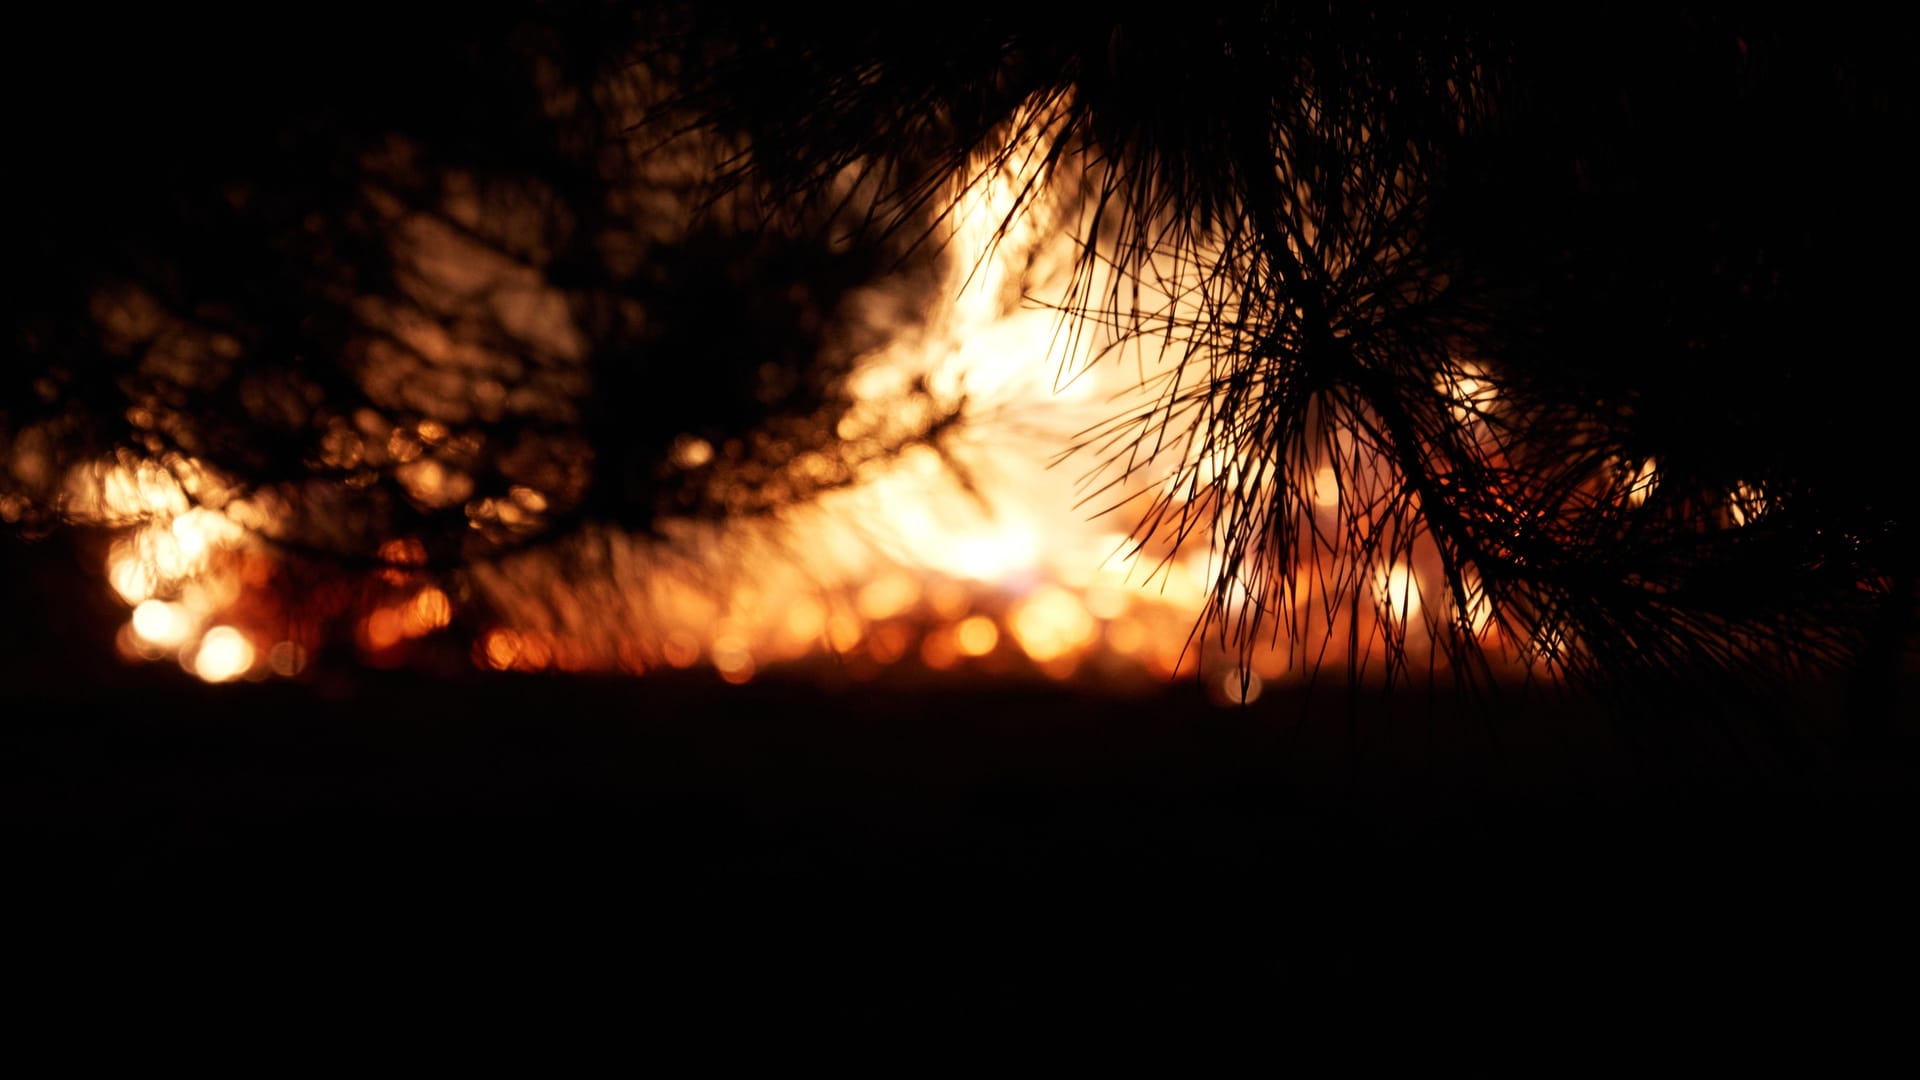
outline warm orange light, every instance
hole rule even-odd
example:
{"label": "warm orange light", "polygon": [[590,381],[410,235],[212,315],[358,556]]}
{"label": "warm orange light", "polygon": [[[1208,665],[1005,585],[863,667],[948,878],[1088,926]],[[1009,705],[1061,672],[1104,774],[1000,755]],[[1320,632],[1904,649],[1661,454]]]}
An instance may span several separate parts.
{"label": "warm orange light", "polygon": [[1218,698],[1225,704],[1240,705],[1249,704],[1261,697],[1264,687],[1264,679],[1256,672],[1229,671],[1220,677],[1217,683]]}
{"label": "warm orange light", "polygon": [[827,620],[827,642],[836,653],[850,652],[860,641],[864,635],[864,628],[858,619],[845,613],[836,613]]}
{"label": "warm orange light", "polygon": [[1332,466],[1323,466],[1316,470],[1311,487],[1311,500],[1315,505],[1324,509],[1336,508],[1340,501],[1340,481],[1338,472]]}
{"label": "warm orange light", "polygon": [[1113,620],[1125,614],[1132,604],[1131,590],[1107,585],[1090,587],[1082,596],[1082,605],[1088,613],[1102,620]]}
{"label": "warm orange light", "polygon": [[676,632],[669,635],[663,643],[662,649],[664,657],[669,664],[677,668],[688,668],[698,661],[700,654],[700,643],[688,632]]}
{"label": "warm orange light", "polygon": [[1032,659],[1044,663],[1062,658],[1080,650],[1089,644],[1097,631],[1097,625],[1076,596],[1060,587],[1048,586],[1039,589],[1015,607],[1010,618],[1010,628],[1021,647]]}
{"label": "warm orange light", "polygon": [[148,598],[134,609],[131,621],[132,629],[142,642],[161,648],[172,648],[183,644],[193,632],[193,619],[182,605]]}
{"label": "warm orange light", "polygon": [[1454,370],[1443,373],[1436,378],[1436,388],[1452,402],[1450,410],[1454,418],[1461,423],[1474,423],[1485,417],[1495,407],[1499,396],[1497,384],[1490,379],[1485,369],[1474,362],[1460,362]]}
{"label": "warm orange light", "polygon": [[[1149,499],[1196,478],[1236,484],[1278,468],[1183,430],[1167,430],[1166,451],[1079,486],[1081,469],[1048,465],[1082,433],[1142,404],[1142,372],[1171,371],[1153,344],[1108,364],[1110,340],[1061,333],[1057,313],[1023,301],[1063,283],[1077,257],[1074,199],[1014,214],[1049,156],[1041,134],[966,192],[952,217],[946,302],[912,321],[916,331],[862,353],[845,376],[851,406],[839,425],[861,465],[796,444],[787,475],[819,488],[771,524],[730,522],[641,538],[606,530],[603,561],[575,564],[539,547],[470,569],[457,596],[500,621],[472,646],[472,662],[492,670],[648,670],[710,664],[724,680],[745,683],[776,665],[829,653],[859,679],[902,661],[944,671],[979,657],[978,672],[1033,670],[1061,679],[1096,661],[1102,671],[1130,666],[1162,676],[1207,673],[1206,689],[1218,699],[1217,657],[1188,636],[1219,585],[1229,620],[1253,601],[1208,558],[1204,529],[1172,553],[1166,536],[1126,536]],[[174,455],[163,462],[101,461],[80,476],[99,489],[86,514],[121,529],[106,565],[111,586],[135,611],[120,635],[128,657],[186,656],[194,672],[251,671],[253,646],[230,627],[194,648],[199,626],[288,615],[256,594],[286,584],[268,548],[246,546],[235,522],[269,532],[286,508],[266,492],[230,493],[213,503],[198,494],[204,468]],[[416,505],[460,511],[481,535],[541,538],[547,515],[577,509],[571,481],[530,471],[482,492],[468,471],[480,445],[464,421],[423,420],[401,427],[366,409],[328,430],[326,459],[388,474]],[[315,629],[269,649],[264,668],[285,676],[301,671],[328,620],[347,620],[370,662],[399,662],[399,644],[451,626],[456,614],[451,584],[429,584],[427,546],[410,536],[381,544],[373,580],[318,585],[302,598]],[[1419,611],[1418,572],[1436,580],[1433,560],[1413,557],[1356,582],[1401,619]],[[672,467],[724,481],[743,444],[717,444],[688,431],[666,453]],[[1314,471],[1308,496],[1316,508],[1338,507],[1343,482],[1368,502],[1380,481],[1345,456]],[[1434,389],[1463,418],[1497,405],[1489,374],[1460,361]],[[968,421],[953,438],[925,439],[924,415],[965,402]],[[1162,267],[1168,273],[1149,305],[1191,303],[1190,268]],[[859,300],[874,327],[899,324],[898,297],[879,287]],[[1256,655],[1258,673],[1276,679],[1290,656],[1311,655],[1320,638]],[[520,389],[491,378],[473,387],[475,405],[497,411]],[[1728,515],[1736,525],[1752,519],[1758,493],[1735,490]],[[1656,473],[1653,462],[1641,463],[1626,497],[1643,501]],[[1295,573],[1298,598],[1330,586]],[[1479,606],[1468,616],[1477,630],[1489,619]],[[447,331],[437,329],[436,351],[452,348]]]}
{"label": "warm orange light", "polygon": [[634,675],[644,674],[651,666],[641,648],[631,640],[623,640],[615,647],[620,669]]}
{"label": "warm orange light", "polygon": [[682,436],[673,443],[669,457],[675,465],[683,469],[692,469],[701,467],[712,461],[714,454],[713,446],[705,440],[692,436]]}
{"label": "warm orange light", "polygon": [[858,594],[856,605],[861,615],[870,620],[887,619],[907,611],[920,599],[920,589],[918,583],[906,573],[897,571],[885,574],[861,588]]}
{"label": "warm orange light", "polygon": [[138,604],[152,597],[158,584],[157,575],[152,567],[130,552],[124,551],[116,544],[116,553],[109,560],[108,581],[127,603]]}
{"label": "warm orange light", "polygon": [[970,602],[969,592],[965,586],[953,581],[941,579],[929,584],[925,591],[925,602],[936,618],[947,621],[957,620],[967,613]]}
{"label": "warm orange light", "polygon": [[921,656],[924,663],[930,668],[936,670],[945,670],[952,667],[960,657],[954,633],[947,629],[936,629],[924,638],[921,645]]}
{"label": "warm orange light", "polygon": [[387,541],[378,548],[378,555],[383,561],[396,566],[418,566],[426,563],[427,553],[423,544],[418,539],[405,538]]}
{"label": "warm orange light", "polygon": [[960,654],[969,657],[980,657],[992,652],[999,642],[999,631],[992,619],[984,615],[974,615],[960,622],[954,629],[954,642]]}
{"label": "warm orange light", "polygon": [[487,663],[497,670],[505,670],[511,667],[518,658],[521,651],[520,635],[510,630],[502,629],[495,629],[488,632],[484,640],[483,649]]}
{"label": "warm orange light", "polygon": [[552,640],[549,636],[536,632],[530,632],[520,636],[520,652],[515,665],[518,669],[534,671],[543,670],[553,663],[555,658],[555,651]]}
{"label": "warm orange light", "polygon": [[1390,611],[1395,619],[1409,619],[1421,610],[1421,598],[1419,588],[1410,567],[1403,563],[1397,563],[1376,576],[1376,589],[1379,602]]}
{"label": "warm orange light", "polygon": [[304,669],[306,662],[306,650],[292,641],[282,641],[277,643],[269,650],[268,665],[275,674],[285,677],[294,676]]}
{"label": "warm orange light", "polygon": [[757,669],[746,636],[736,631],[722,633],[716,636],[711,644],[710,655],[714,666],[725,680],[734,683],[744,683],[750,679]]}
{"label": "warm orange light", "polygon": [[1642,463],[1629,482],[1626,493],[1627,502],[1633,506],[1639,506],[1645,503],[1658,485],[1658,467],[1655,459],[1648,459]]}
{"label": "warm orange light", "polygon": [[451,621],[452,609],[451,603],[445,592],[438,588],[430,586],[420,591],[407,603],[402,614],[403,630],[406,636],[417,637],[446,626]]}
{"label": "warm orange light", "polygon": [[193,661],[193,670],[202,679],[215,683],[229,681],[245,675],[252,667],[255,655],[254,648],[240,631],[230,626],[218,626],[209,630],[201,640]]}
{"label": "warm orange light", "polygon": [[1139,652],[1146,644],[1149,636],[1147,628],[1136,619],[1122,619],[1109,624],[1106,630],[1106,639],[1109,647],[1115,652],[1124,656],[1131,656]]}
{"label": "warm orange light", "polygon": [[399,643],[405,635],[405,621],[401,612],[392,608],[380,608],[369,615],[362,624],[362,640],[366,647],[374,651],[388,649]]}
{"label": "warm orange light", "polygon": [[913,634],[909,626],[896,622],[889,622],[876,628],[867,641],[867,651],[880,664],[891,664],[899,660],[911,645]]}
{"label": "warm orange light", "polygon": [[1767,512],[1770,503],[1761,485],[1741,481],[1735,486],[1728,504],[1729,513],[1734,526],[1743,526],[1757,520]]}
{"label": "warm orange light", "polygon": [[823,605],[810,598],[801,598],[786,610],[785,629],[790,639],[795,642],[811,644],[819,639],[827,624],[827,613]]}

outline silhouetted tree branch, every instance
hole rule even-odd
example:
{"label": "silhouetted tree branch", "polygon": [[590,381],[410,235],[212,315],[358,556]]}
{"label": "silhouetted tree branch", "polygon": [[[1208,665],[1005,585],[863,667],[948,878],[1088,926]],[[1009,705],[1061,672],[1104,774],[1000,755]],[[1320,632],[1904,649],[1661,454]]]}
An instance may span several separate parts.
{"label": "silhouetted tree branch", "polygon": [[[786,7],[551,3],[500,16],[350,9],[289,47],[214,47],[220,15],[134,28],[111,42],[62,26],[41,33],[67,46],[12,72],[11,101],[58,86],[89,106],[78,121],[36,119],[7,175],[24,196],[8,227],[18,269],[0,427],[13,519],[56,519],[65,468],[113,449],[201,462],[224,499],[272,499],[282,543],[349,558],[405,534],[449,566],[597,526],[647,533],[667,519],[761,515],[852,479],[861,457],[939,439],[959,418],[937,408],[881,445],[836,439],[850,362],[896,328],[843,317],[863,289],[932,290],[940,229],[971,180],[1024,177],[1003,228],[1048,202],[1075,233],[1079,262],[1050,302],[1095,363],[1138,362],[1153,403],[1088,433],[1076,451],[1093,499],[1121,478],[1154,473],[1158,497],[1132,505],[1140,544],[1212,544],[1217,587],[1203,629],[1242,649],[1341,621],[1385,644],[1390,679],[1408,677],[1408,633],[1429,637],[1455,672],[1481,671],[1486,630],[1579,676],[1622,683],[1832,667],[1907,621],[1914,586],[1904,402],[1886,388],[1886,343],[1900,341],[1905,281],[1876,267],[1907,246],[1892,46],[1756,14],[1628,12],[1573,31],[1519,9],[1470,18],[1403,6],[1218,5],[1145,15],[1090,6],[967,5],[935,36],[914,23]],[[1414,607],[1392,568],[1426,560],[1446,586]]]}

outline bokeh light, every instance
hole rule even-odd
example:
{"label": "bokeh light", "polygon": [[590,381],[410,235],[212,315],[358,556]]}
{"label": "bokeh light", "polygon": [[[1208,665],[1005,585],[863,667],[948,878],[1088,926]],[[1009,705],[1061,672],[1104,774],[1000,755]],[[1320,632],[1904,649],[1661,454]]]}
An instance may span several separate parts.
{"label": "bokeh light", "polygon": [[[1152,401],[1139,376],[1161,358],[1093,364],[1100,342],[1060,337],[1056,313],[1021,303],[1022,292],[1056,289],[1072,265],[1074,228],[1064,203],[1012,213],[1043,154],[1021,155],[965,192],[951,219],[940,303],[909,333],[895,334],[853,360],[843,380],[849,408],[832,422],[849,445],[882,447],[851,469],[816,449],[780,442],[787,478],[816,486],[772,515],[744,514],[721,523],[660,522],[654,534],[593,526],[576,537],[545,531],[584,491],[578,455],[513,462],[511,481],[482,492],[475,464],[483,439],[470,420],[523,405],[566,418],[593,385],[567,362],[584,354],[563,297],[537,280],[510,279],[527,305],[518,327],[550,354],[558,397],[542,406],[504,367],[466,375],[413,362],[369,369],[369,396],[422,414],[405,420],[368,407],[328,419],[318,455],[359,485],[386,469],[396,495],[417,510],[458,514],[482,553],[450,575],[416,535],[390,536],[374,548],[374,569],[289,592],[276,551],[256,538],[273,532],[296,508],[270,492],[226,491],[201,463],[179,454],[98,462],[70,478],[76,517],[118,527],[106,565],[108,583],[131,610],[122,651],[131,658],[178,656],[200,677],[221,682],[261,670],[289,678],[306,672],[330,634],[366,663],[389,668],[430,656],[436,634],[459,639],[452,654],[493,672],[706,670],[741,684],[783,665],[1024,675],[1063,679],[1125,671],[1156,679],[1203,676],[1217,700],[1225,647],[1191,635],[1202,615],[1238,619],[1249,607],[1249,585],[1208,562],[1213,536],[1133,533],[1137,511],[1183,476],[1232,485],[1271,469],[1170,427],[1160,449],[1115,483],[1092,489],[1058,460],[1061,449],[1129,403]],[[1374,573],[1374,601],[1398,623],[1462,618],[1484,637],[1492,635],[1491,600],[1478,594],[1469,612],[1423,612],[1421,598],[1439,571],[1431,553],[1410,552]],[[671,439],[661,469],[725,494],[742,445],[686,431]],[[1269,683],[1351,635],[1351,613],[1290,626],[1297,638],[1263,644],[1257,673]],[[494,272],[466,240],[436,232],[408,255],[414,270],[447,286]],[[1345,460],[1316,467],[1306,496],[1314,515],[1377,498],[1383,482]],[[1493,378],[1464,360],[1435,384],[1461,418],[1476,419],[1501,407]],[[454,324],[391,313],[392,332],[423,358],[463,356]],[[929,412],[965,405],[967,421],[951,439],[897,441]],[[878,287],[854,300],[848,318],[889,326],[902,299]],[[1765,500],[1744,485],[1727,504],[1735,523],[1750,520]],[[1643,502],[1657,474],[1652,460],[1629,473],[1626,498]],[[1337,586],[1305,576],[1294,587],[1302,598]],[[1364,594],[1366,576],[1337,585]],[[1168,290],[1189,271],[1169,266]]]}
{"label": "bokeh light", "polygon": [[230,626],[215,626],[201,638],[192,662],[192,670],[203,680],[214,683],[230,681],[246,675],[252,667],[255,657],[255,649],[240,631]]}

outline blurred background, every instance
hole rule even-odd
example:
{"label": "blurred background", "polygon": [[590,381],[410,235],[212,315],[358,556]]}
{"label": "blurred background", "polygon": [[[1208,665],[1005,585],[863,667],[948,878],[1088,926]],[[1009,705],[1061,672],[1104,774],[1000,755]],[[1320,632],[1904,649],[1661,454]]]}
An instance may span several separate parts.
{"label": "blurred background", "polygon": [[1907,403],[1886,372],[1905,281],[1881,267],[1904,243],[1893,68],[1866,26],[1694,11],[1581,28],[1391,10],[1200,12],[1173,29],[1117,12],[978,9],[937,42],[901,22],[666,5],[554,2],[495,13],[348,5],[288,36],[241,9],[138,13],[104,31],[75,16],[33,14],[8,47],[8,363],[0,383],[0,691],[5,847],[25,916],[15,943],[57,1008],[114,986],[138,1000],[191,966],[315,989],[391,963],[437,985],[591,968],[700,1009],[1251,1020],[1285,1007],[1549,985],[1592,995],[1656,969],[1770,1002],[1904,956],[1916,706]]}

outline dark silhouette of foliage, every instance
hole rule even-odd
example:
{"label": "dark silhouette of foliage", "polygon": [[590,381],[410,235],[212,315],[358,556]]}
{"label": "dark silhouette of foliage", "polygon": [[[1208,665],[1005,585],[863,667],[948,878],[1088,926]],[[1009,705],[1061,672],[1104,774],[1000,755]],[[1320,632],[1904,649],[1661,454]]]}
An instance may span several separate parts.
{"label": "dark silhouette of foliage", "polygon": [[[1842,23],[1813,29],[1760,14],[1634,12],[1575,27],[1517,10],[1470,18],[1409,6],[1226,5],[1150,16],[1080,7],[1052,16],[985,5],[931,42],[885,22],[821,22],[771,12],[718,34],[733,45],[688,95],[692,111],[748,138],[738,175],[769,176],[783,198],[820,193],[825,178],[858,163],[884,176],[901,219],[939,202],[937,179],[1013,152],[1036,125],[1049,134],[1046,181],[1083,188],[1083,272],[1060,304],[1068,319],[1112,331],[1114,352],[1158,338],[1187,357],[1163,378],[1159,404],[1087,436],[1098,479],[1132,472],[1148,449],[1186,429],[1197,450],[1137,534],[1220,544],[1213,628],[1242,645],[1347,607],[1376,612],[1392,649],[1405,638],[1394,603],[1372,592],[1369,574],[1424,547],[1442,562],[1450,594],[1421,606],[1458,670],[1472,670],[1476,611],[1575,673],[1622,682],[1819,669],[1856,650],[1875,610],[1902,624],[1913,593],[1905,489],[1904,403],[1875,393],[1884,341],[1898,340],[1894,277],[1859,273],[1900,229],[1888,132],[1903,114],[1892,94],[1893,57]],[[1313,507],[1316,474],[1329,465],[1342,476],[1334,521]],[[1246,463],[1225,483],[1201,473],[1209,457]],[[1311,599],[1292,575],[1304,563],[1323,585]],[[826,87],[808,96],[768,92],[792,83]]]}
{"label": "dark silhouette of foliage", "polygon": [[[1164,498],[1139,512],[1139,541],[1217,544],[1218,589],[1203,630],[1241,648],[1344,615],[1387,643],[1390,679],[1408,677],[1407,622],[1418,619],[1455,672],[1480,671],[1483,624],[1577,675],[1622,685],[1829,667],[1903,631],[1913,591],[1905,404],[1886,378],[1905,284],[1881,265],[1906,251],[1893,48],[1844,25],[1818,29],[1763,14],[1631,12],[1573,27],[1520,9],[1465,16],[1416,5],[1212,5],[1146,13],[1097,6],[967,5],[929,35],[918,20],[793,7],[550,3],[507,14],[341,10],[294,42],[239,42],[231,15],[159,15],[106,41],[70,26],[37,33],[64,46],[12,72],[15,105],[58,86],[80,115],[34,119],[8,169],[16,272],[3,436],[49,460],[14,484],[42,514],[56,511],[52,461],[120,447],[200,458],[242,492],[279,492],[285,544],[352,556],[396,534],[427,536],[433,557],[455,563],[595,523],[646,532],[666,517],[755,514],[812,494],[780,470],[794,452],[874,453],[832,438],[846,366],[867,331],[839,316],[849,295],[877,280],[926,289],[956,184],[1042,154],[1016,214],[1065,193],[1082,253],[1070,287],[1049,302],[1106,364],[1167,347],[1178,363],[1144,372],[1156,403],[1088,433],[1067,465],[1087,470],[1090,507],[1169,439],[1184,443]],[[1434,560],[1447,583],[1416,615],[1377,581],[1385,566]],[[548,500],[517,523],[473,520],[466,507],[528,487]],[[675,467],[673,441],[691,430],[720,450],[711,466]],[[562,303],[575,337],[538,313]],[[948,415],[901,440],[937,440]]]}
{"label": "dark silhouette of foliage", "polygon": [[[880,243],[834,248],[821,239],[829,223],[797,216],[778,232],[718,207],[694,219],[694,150],[640,157],[624,132],[647,74],[635,67],[637,19],[611,6],[560,5],[471,18],[446,11],[345,10],[284,48],[242,48],[231,12],[162,17],[110,43],[59,31],[68,50],[36,70],[48,78],[84,53],[94,80],[73,94],[94,107],[42,122],[14,167],[29,208],[12,223],[22,268],[12,338],[27,367],[10,386],[5,413],[14,431],[55,430],[28,491],[43,512],[57,512],[56,466],[117,447],[202,461],[234,498],[277,494],[276,539],[290,546],[355,557],[398,535],[423,536],[447,564],[591,521],[647,533],[662,516],[724,516],[776,505],[785,497],[762,442],[837,455],[832,421],[845,406],[837,381],[867,341],[837,313],[851,290],[886,275],[900,289],[925,271]],[[535,525],[475,536],[463,507],[518,488],[539,490],[547,504]],[[721,492],[709,473],[667,464],[674,439],[705,438],[735,467]],[[791,418],[772,438],[768,418]]]}

